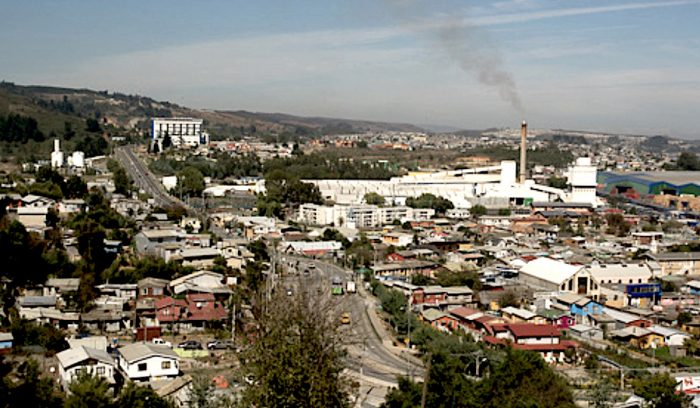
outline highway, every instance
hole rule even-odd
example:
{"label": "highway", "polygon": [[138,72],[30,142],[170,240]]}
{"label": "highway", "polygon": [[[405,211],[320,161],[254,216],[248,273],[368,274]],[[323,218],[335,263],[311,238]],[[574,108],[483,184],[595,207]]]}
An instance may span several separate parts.
{"label": "highway", "polygon": [[138,187],[152,197],[155,201],[156,205],[161,206],[165,206],[180,205],[186,208],[186,205],[168,194],[162,185],[150,171],[146,166],[134,153],[131,146],[123,146],[115,149],[115,156]]}

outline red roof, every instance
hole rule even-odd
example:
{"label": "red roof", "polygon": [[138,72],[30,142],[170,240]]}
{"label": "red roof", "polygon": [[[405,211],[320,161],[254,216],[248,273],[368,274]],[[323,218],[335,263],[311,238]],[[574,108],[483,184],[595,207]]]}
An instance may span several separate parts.
{"label": "red roof", "polygon": [[463,319],[467,319],[471,316],[480,313],[482,313],[478,310],[465,307],[462,306],[454,309],[450,310],[450,314]]}
{"label": "red roof", "polygon": [[169,296],[168,297],[160,298],[155,300],[154,305],[156,309],[160,309],[165,308],[171,306],[187,307],[186,301],[181,299],[175,299]]}
{"label": "red roof", "polygon": [[515,338],[532,337],[559,337],[560,333],[558,328],[552,325],[547,325],[529,324],[526,323],[522,324],[508,324],[508,330],[512,333]]}

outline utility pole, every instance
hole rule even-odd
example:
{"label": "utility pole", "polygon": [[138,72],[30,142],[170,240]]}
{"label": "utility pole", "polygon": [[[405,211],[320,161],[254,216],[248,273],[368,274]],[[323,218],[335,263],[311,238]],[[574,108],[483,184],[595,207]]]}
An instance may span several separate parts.
{"label": "utility pole", "polygon": [[427,366],[425,370],[424,380],[422,388],[421,404],[421,408],[425,408],[426,406],[427,390],[427,386],[429,379],[429,375],[431,367],[432,357],[432,353],[428,351],[427,358]]}

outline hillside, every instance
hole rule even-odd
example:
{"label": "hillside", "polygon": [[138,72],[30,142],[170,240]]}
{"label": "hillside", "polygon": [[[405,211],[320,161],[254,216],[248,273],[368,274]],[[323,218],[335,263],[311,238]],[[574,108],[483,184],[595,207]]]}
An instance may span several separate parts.
{"label": "hillside", "polygon": [[149,117],[157,116],[190,116],[204,119],[208,128],[214,139],[223,139],[251,134],[279,134],[287,132],[299,136],[326,134],[392,130],[401,131],[423,131],[420,127],[408,124],[403,124],[315,117],[301,117],[277,113],[262,113],[242,111],[224,111],[191,109],[167,102],[161,102],[147,97],[102,91],[41,86],[22,86],[4,82],[0,86],[0,115],[15,113],[36,117],[43,132],[59,132],[65,122],[77,124],[88,118],[99,118],[103,124],[121,129],[146,130]]}

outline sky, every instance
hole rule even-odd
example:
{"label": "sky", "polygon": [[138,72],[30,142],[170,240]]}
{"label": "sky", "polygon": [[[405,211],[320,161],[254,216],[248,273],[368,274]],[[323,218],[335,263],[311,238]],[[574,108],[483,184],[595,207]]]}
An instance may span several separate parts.
{"label": "sky", "polygon": [[556,128],[666,135],[700,140],[700,0],[374,0],[216,1],[145,0],[111,2],[66,0],[0,1],[0,79],[16,83],[76,87],[143,95],[196,108],[255,111],[440,125],[459,128],[516,127],[524,118],[535,128]]}

